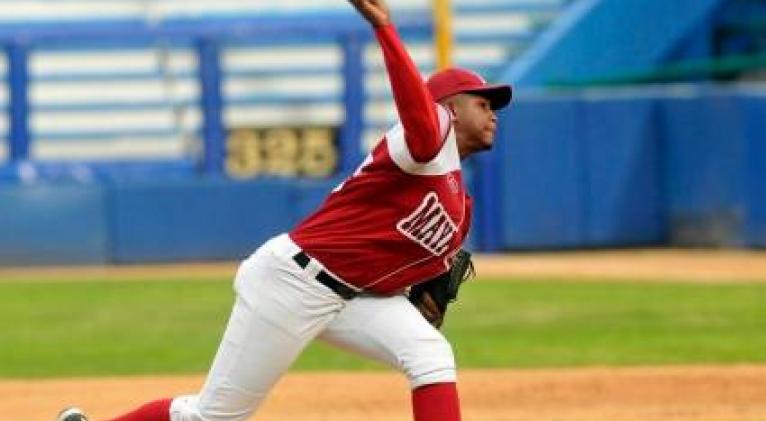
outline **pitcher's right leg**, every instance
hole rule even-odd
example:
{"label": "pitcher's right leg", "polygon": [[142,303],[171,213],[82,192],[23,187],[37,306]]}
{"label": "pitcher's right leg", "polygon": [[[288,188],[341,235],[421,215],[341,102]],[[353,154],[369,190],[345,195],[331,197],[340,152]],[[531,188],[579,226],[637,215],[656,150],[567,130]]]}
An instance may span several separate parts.
{"label": "pitcher's right leg", "polygon": [[274,385],[285,372],[309,342],[335,318],[345,304],[341,298],[309,276],[292,259],[293,249],[284,240],[285,236],[268,242],[241,265],[234,284],[238,294],[230,320],[206,381],[198,397],[177,397],[171,406],[171,421],[244,421],[258,408]]}
{"label": "pitcher's right leg", "polygon": [[244,421],[257,409],[273,386],[310,341],[333,320],[345,305],[345,301],[310,276],[292,260],[296,246],[284,235],[268,241],[240,266],[235,280],[236,300],[227,326],[205,383],[198,395],[181,396],[171,400],[156,401],[110,421]]}

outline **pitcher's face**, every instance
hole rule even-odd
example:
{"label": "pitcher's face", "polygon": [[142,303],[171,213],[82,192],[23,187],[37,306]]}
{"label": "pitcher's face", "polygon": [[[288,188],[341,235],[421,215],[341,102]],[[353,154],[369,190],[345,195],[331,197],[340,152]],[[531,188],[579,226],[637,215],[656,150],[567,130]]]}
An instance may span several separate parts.
{"label": "pitcher's face", "polygon": [[488,99],[481,96],[467,93],[461,93],[450,98],[448,105],[454,114],[454,124],[461,158],[476,152],[490,149],[493,145],[497,124],[497,117]]}

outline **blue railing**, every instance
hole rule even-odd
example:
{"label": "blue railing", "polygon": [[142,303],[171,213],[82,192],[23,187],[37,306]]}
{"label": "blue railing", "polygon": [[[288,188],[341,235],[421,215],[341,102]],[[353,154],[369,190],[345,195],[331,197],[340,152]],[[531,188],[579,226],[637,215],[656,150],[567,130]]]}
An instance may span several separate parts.
{"label": "blue railing", "polygon": [[[200,89],[198,101],[203,116],[201,131],[204,147],[203,161],[191,166],[212,174],[220,173],[222,169],[226,130],[223,119],[224,99],[222,85],[224,74],[221,63],[221,46],[244,42],[248,45],[270,45],[276,43],[339,45],[342,52],[342,106],[344,113],[339,142],[340,171],[349,171],[358,163],[360,152],[359,142],[364,128],[365,74],[363,51],[371,36],[368,26],[355,15],[348,13],[322,17],[297,15],[278,19],[253,17],[247,18],[166,20],[158,24],[137,20],[128,20],[97,22],[71,22],[41,25],[0,25],[0,42],[3,46],[7,57],[7,79],[9,91],[8,118],[8,167],[29,160],[33,138],[30,128],[30,82],[29,55],[33,49],[43,47],[47,50],[58,46],[87,45],[118,48],[122,45],[177,45],[192,46],[198,65],[195,76]],[[430,15],[416,14],[398,19],[399,30],[406,36],[431,38]],[[116,103],[106,107],[111,110],[129,108],[145,108],[143,103]],[[58,104],[43,104],[42,109],[55,110]],[[64,104],[64,108],[70,110],[78,104]],[[58,137],[66,137],[66,133],[58,133]]]}
{"label": "blue railing", "polygon": [[[209,160],[217,156],[214,147],[221,147],[214,138],[220,136],[221,126],[205,106],[219,102],[227,112],[239,113],[245,107],[265,105],[287,110],[295,104],[305,109],[332,109],[333,118],[321,113],[322,122],[338,127],[346,115],[352,118],[342,129],[341,145],[345,164],[358,160],[357,141],[349,140],[346,135],[357,135],[367,139],[392,123],[393,115],[377,113],[369,104],[391,101],[387,86],[369,87],[363,94],[359,87],[364,79],[353,81],[342,75],[348,91],[332,87],[321,91],[301,92],[280,92],[284,84],[271,91],[220,92],[220,78],[237,83],[273,77],[306,80],[337,75],[356,67],[364,70],[368,81],[382,75],[380,63],[366,61],[359,56],[369,37],[365,24],[346,7],[288,13],[200,14],[199,18],[179,18],[171,13],[153,21],[142,15],[102,18],[91,17],[86,21],[52,21],[0,25],[0,44],[17,56],[13,63],[28,67],[29,58],[42,61],[61,52],[89,60],[106,52],[121,51],[168,56],[190,52],[198,57],[207,54],[219,61],[219,66],[209,66],[203,61],[178,68],[158,64],[123,68],[92,68],[87,65],[63,70],[37,65],[33,72],[16,67],[15,73],[7,75],[15,109],[0,103],[0,111],[9,115],[8,147],[10,164],[22,161],[30,154],[30,142],[60,149],[65,142],[77,143],[81,148],[103,139],[106,149],[113,139],[126,139],[178,146],[183,138],[205,138],[210,149],[204,163],[177,153],[174,158],[192,160],[187,167],[217,169]],[[492,79],[508,60],[523,51],[566,4],[568,0],[504,0],[479,4],[457,0],[456,5],[456,64],[474,69]],[[160,98],[152,94],[130,99],[90,97],[86,100],[62,97],[51,99],[46,88],[84,82],[147,85],[159,82],[168,85],[195,83],[210,97],[201,98],[199,94],[167,94]],[[331,46],[342,52],[343,59],[269,67],[221,64],[221,54],[240,49],[255,52],[264,47],[294,47]],[[86,113],[99,122],[101,113],[136,113],[140,111],[194,116],[183,124],[161,123],[122,128],[88,126]],[[422,10],[414,14],[397,14],[397,20],[406,40],[422,44],[431,43],[430,14]],[[504,24],[496,18],[526,16],[528,24]],[[419,57],[418,65],[424,73],[431,72],[435,66],[431,59]],[[50,166],[57,158],[49,155],[43,160],[31,160],[40,169]],[[354,114],[362,112],[362,102],[368,104],[366,120],[362,118],[361,128]],[[32,85],[41,93],[31,101],[23,88]],[[211,83],[203,81],[202,67],[219,79]],[[35,124],[23,124],[23,115],[35,114]],[[64,114],[76,116],[63,125],[57,123]],[[495,20],[493,24],[475,25],[487,17]],[[197,117],[200,113],[206,126],[201,127]],[[141,93],[153,89],[141,87]],[[345,99],[361,102],[350,104]]]}

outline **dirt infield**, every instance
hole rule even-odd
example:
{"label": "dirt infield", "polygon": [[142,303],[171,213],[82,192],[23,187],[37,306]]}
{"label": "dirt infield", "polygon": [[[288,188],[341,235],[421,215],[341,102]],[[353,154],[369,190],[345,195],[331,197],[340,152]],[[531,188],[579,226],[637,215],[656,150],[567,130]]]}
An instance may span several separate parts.
{"label": "dirt infield", "polygon": [[[545,277],[587,277],[618,280],[640,280],[697,282],[766,281],[766,250],[710,250],[666,249],[632,249],[624,250],[584,251],[540,253],[518,253],[502,255],[476,255],[476,269],[480,277],[505,278],[524,280]],[[63,281],[88,280],[163,279],[183,281],[214,278],[232,279],[238,263],[232,262],[215,262],[211,263],[185,263],[181,264],[23,268],[0,268],[0,280],[20,280]]]}
{"label": "dirt infield", "polygon": [[[460,384],[465,421],[766,421],[766,366],[737,366],[733,367],[689,367],[601,369],[464,371],[461,375]],[[292,373],[282,380],[254,420],[349,421],[401,421],[410,419],[409,398],[406,383],[398,375],[386,373]],[[199,377],[141,377],[135,378],[0,382],[0,405],[4,420],[51,421],[54,414],[63,406],[75,403],[88,409],[96,421],[154,398],[176,395],[195,390],[203,380]]]}
{"label": "dirt infield", "polygon": [[508,255],[491,255],[481,256],[477,263],[477,269],[482,276],[495,277],[508,277],[516,279],[533,279],[548,276],[554,277],[585,278],[623,280],[694,282],[766,282],[766,250],[699,250],[677,249],[631,249],[624,250],[582,251],[554,253],[535,253]]}

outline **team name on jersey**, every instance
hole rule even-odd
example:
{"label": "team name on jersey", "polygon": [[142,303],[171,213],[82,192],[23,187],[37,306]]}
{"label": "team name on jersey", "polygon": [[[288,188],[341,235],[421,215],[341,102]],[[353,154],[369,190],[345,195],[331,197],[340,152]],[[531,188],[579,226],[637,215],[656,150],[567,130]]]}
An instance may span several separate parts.
{"label": "team name on jersey", "polygon": [[448,250],[450,241],[458,229],[447,213],[435,192],[429,192],[417,208],[408,216],[397,223],[397,227],[398,231],[410,239],[416,242],[434,255],[440,255]]}

